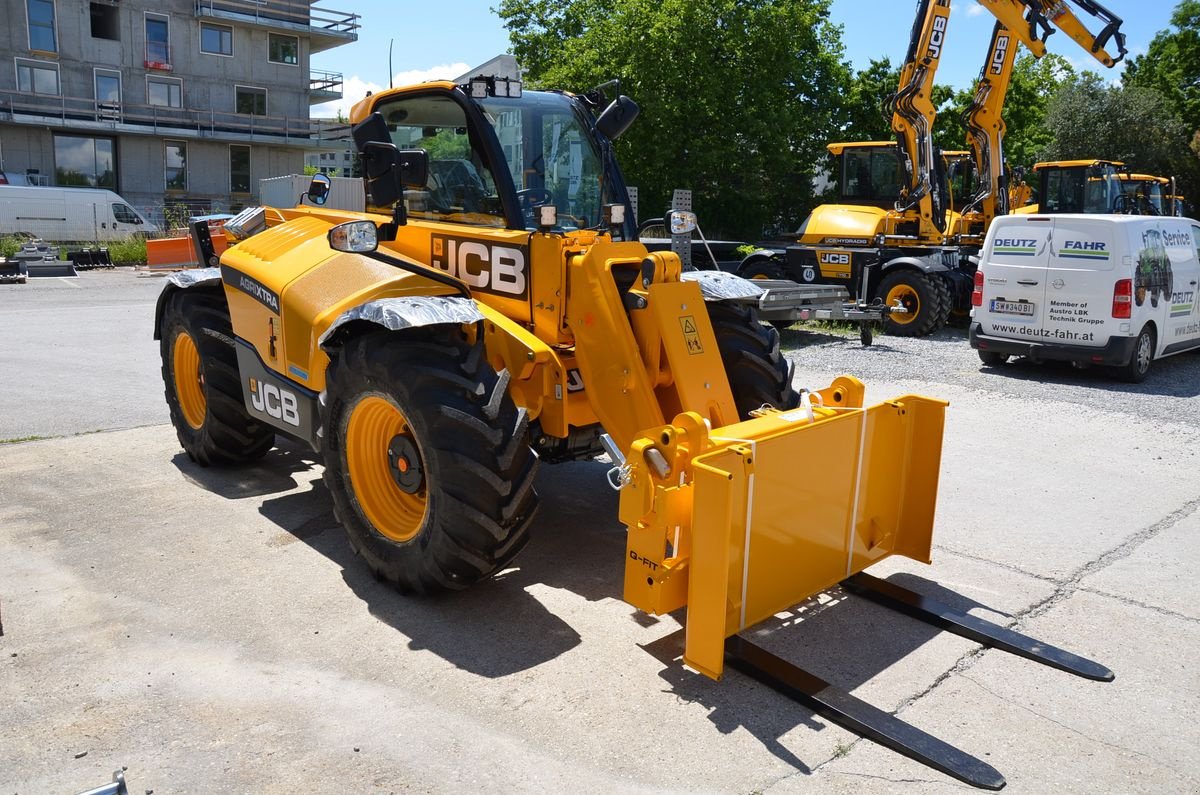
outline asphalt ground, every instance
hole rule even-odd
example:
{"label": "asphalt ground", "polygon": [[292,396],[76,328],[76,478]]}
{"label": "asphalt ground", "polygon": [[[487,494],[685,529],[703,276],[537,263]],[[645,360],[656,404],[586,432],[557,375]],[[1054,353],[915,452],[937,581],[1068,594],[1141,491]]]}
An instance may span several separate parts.
{"label": "asphalt ground", "polygon": [[[436,599],[403,598],[372,580],[335,524],[314,455],[284,444],[253,469],[202,469],[183,455],[166,418],[151,319],[160,280],[117,271],[0,287],[0,440],[53,437],[0,445],[0,793],[71,793],[97,786],[125,765],[132,792],[834,792],[960,792],[964,785],[836,727],[735,672],[715,683],[680,666],[681,616],[648,617],[621,602],[624,534],[601,462],[543,466],[537,480],[543,503],[529,547],[503,575],[466,592]],[[754,640],[835,684],[997,767],[1013,792],[1194,792],[1200,790],[1200,689],[1199,480],[1200,355],[1162,361],[1142,386],[1116,384],[1097,372],[1027,364],[981,369],[958,329],[924,340],[880,338],[872,348],[826,333],[787,331],[798,385],[819,388],[844,371],[863,378],[873,401],[912,392],[949,399],[932,567],[890,559],[872,573],[1097,660],[1117,672],[1113,683],[1089,682],[952,636],[834,589],[760,626]],[[816,451],[796,468],[798,477],[841,451]]]}

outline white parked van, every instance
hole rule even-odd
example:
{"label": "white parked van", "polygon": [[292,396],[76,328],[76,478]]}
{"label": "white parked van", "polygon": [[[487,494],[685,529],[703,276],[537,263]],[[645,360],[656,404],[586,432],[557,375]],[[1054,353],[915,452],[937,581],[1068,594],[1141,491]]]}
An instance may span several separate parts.
{"label": "white parked van", "polygon": [[1001,365],[1011,356],[1113,366],[1127,381],[1143,381],[1154,359],[1200,347],[1200,302],[1198,298],[1200,223],[1184,218],[1120,215],[1011,215],[995,219],[988,233],[975,279],[970,341],[985,365]]}
{"label": "white parked van", "polygon": [[0,234],[27,233],[51,242],[97,242],[124,239],[134,235],[145,235],[157,232],[157,228],[114,192],[105,189],[0,185]]}

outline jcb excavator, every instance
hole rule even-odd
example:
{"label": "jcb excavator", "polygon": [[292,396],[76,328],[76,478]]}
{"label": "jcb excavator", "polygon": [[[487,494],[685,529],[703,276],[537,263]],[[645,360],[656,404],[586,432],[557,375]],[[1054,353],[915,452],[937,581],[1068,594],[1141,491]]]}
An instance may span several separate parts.
{"label": "jcb excavator", "polygon": [[[685,272],[673,252],[650,252],[635,240],[628,196],[611,144],[638,114],[635,103],[620,95],[601,112],[602,95],[525,91],[517,81],[481,76],[462,86],[440,81],[383,91],[360,102],[350,113],[370,199],[365,214],[324,208],[329,179],[315,176],[307,207],[246,209],[223,227],[237,241],[216,258],[203,223],[193,227],[200,260],[220,265],[172,275],[158,302],[155,335],[160,341],[166,400],[182,448],[199,465],[246,464],[266,456],[280,434],[308,445],[321,457],[336,515],[369,570],[406,593],[465,588],[506,568],[527,541],[538,498],[533,484],[536,464],[608,455],[626,537],[624,599],[655,615],[687,608],[683,662],[715,680],[733,667],[809,706],[827,718],[971,784],[997,790],[1005,781],[995,769],[779,659],[746,639],[744,632],[765,619],[839,583],[857,593],[978,641],[1098,681],[1114,678],[1108,668],[970,616],[861,572],[891,554],[929,562],[946,402],[912,394],[866,406],[863,383],[844,375],[818,391],[796,393],[775,329],[756,321],[754,283],[721,272]],[[694,216],[676,212],[668,221],[681,234],[695,224]]]}
{"label": "jcb excavator", "polygon": [[[942,326],[953,309],[969,310],[973,271],[970,256],[977,251],[990,220],[1003,206],[1003,124],[1001,112],[1019,41],[1038,57],[1045,55],[1045,38],[1060,28],[1107,67],[1117,63],[1103,48],[1114,37],[1124,55],[1121,20],[1096,2],[1084,0],[978,0],[998,21],[972,106],[966,117],[979,188],[960,218],[951,206],[944,160],[933,143],[932,129],[936,114],[931,95],[948,28],[950,0],[919,0],[897,91],[890,99],[888,108],[898,143],[831,144],[828,148],[838,165],[840,203],[818,207],[800,226],[797,245],[755,251],[743,261],[737,273],[748,277],[842,284],[863,300],[876,299],[890,305],[897,302],[907,310],[888,317],[884,324],[890,333],[903,336],[925,335]],[[1071,4],[1105,22],[1102,32],[1093,36],[1070,8]]]}

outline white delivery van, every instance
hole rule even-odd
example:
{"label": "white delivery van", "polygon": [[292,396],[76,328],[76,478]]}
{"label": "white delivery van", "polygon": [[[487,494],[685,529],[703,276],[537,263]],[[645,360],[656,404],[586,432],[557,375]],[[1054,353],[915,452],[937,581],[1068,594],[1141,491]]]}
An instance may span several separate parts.
{"label": "white delivery van", "polygon": [[1200,304],[1198,300],[1200,223],[1186,218],[1121,215],[1062,215],[1010,215],[997,218],[989,229],[975,278],[970,340],[985,365],[1001,365],[1011,356],[1113,366],[1125,380],[1143,381],[1154,359],[1200,347]]}
{"label": "white delivery van", "polygon": [[98,242],[124,239],[134,235],[145,236],[158,231],[157,227],[134,209],[116,193],[105,189],[0,185],[0,234],[27,233],[51,242]]}

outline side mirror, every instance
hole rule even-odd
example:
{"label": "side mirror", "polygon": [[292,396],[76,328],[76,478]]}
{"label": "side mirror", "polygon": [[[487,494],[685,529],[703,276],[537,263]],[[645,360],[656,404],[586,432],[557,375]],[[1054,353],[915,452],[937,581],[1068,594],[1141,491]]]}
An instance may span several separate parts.
{"label": "side mirror", "polygon": [[405,188],[424,188],[428,178],[428,153],[423,149],[399,150],[394,144],[368,140],[362,151],[364,174],[373,205],[389,206],[401,199]]}
{"label": "side mirror", "polygon": [[364,253],[375,251],[378,246],[378,229],[373,221],[353,221],[337,225],[330,229],[327,237],[331,248],[337,251],[352,253]]}
{"label": "side mirror", "polygon": [[324,173],[315,174],[306,193],[307,198],[314,204],[320,206],[324,205],[327,201],[331,186],[331,179]]}
{"label": "side mirror", "polygon": [[631,126],[639,114],[640,109],[636,102],[625,95],[621,95],[606,107],[596,121],[596,129],[610,140],[615,140]]}
{"label": "side mirror", "polygon": [[672,235],[679,235],[688,234],[697,228],[697,217],[694,212],[678,210],[672,210],[667,213],[666,219],[667,225]]}

